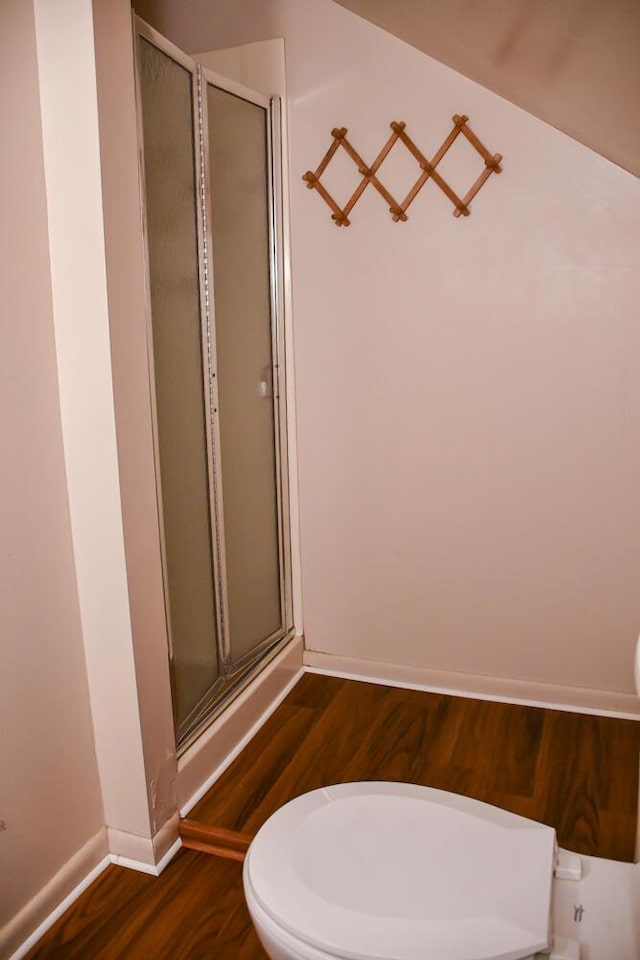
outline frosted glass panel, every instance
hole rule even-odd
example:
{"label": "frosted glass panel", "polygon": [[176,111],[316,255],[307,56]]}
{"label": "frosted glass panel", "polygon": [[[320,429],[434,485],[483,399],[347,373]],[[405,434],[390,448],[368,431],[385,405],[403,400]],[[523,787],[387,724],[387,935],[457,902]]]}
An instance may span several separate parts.
{"label": "frosted glass panel", "polygon": [[227,572],[228,611],[231,657],[233,664],[282,626],[280,583],[271,334],[270,260],[267,131],[267,110],[208,84],[210,171],[211,181],[214,292],[214,309],[217,351],[222,476]]}
{"label": "frosted glass panel", "polygon": [[167,606],[173,647],[172,665],[175,709],[178,732],[218,678],[217,638],[208,482],[197,243],[196,188],[194,165],[191,73],[141,37],[139,58],[143,126],[144,158],[157,427],[164,528]]}

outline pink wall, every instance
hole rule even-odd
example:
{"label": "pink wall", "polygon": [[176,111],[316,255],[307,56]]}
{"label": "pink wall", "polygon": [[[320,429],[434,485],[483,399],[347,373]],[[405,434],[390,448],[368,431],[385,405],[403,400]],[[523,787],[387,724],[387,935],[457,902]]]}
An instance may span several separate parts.
{"label": "pink wall", "polygon": [[[632,361],[640,348],[639,181],[565,136],[389,36],[326,4],[311,43],[304,42],[304,3],[291,3],[288,73],[291,79],[292,171],[303,172],[321,157],[332,125],[346,125],[364,158],[374,158],[391,119],[405,119],[418,143],[434,151],[448,131],[451,114],[464,111],[487,146],[505,155],[504,174],[491,179],[476,199],[470,218],[455,220],[444,198],[431,184],[417,200],[407,224],[392,224],[379,197],[369,191],[346,231],[333,226],[322,203],[294,180],[292,203],[305,628],[308,646],[325,652],[462,672],[632,692],[633,645],[640,625],[638,490],[640,486],[640,389]],[[452,181],[466,186],[471,172],[454,169]]]}
{"label": "pink wall", "polygon": [[533,3],[529,0],[489,0],[479,3],[474,0],[417,0],[337,0],[345,7],[363,15],[392,33],[561,130],[639,176],[640,172],[640,124],[627,122],[629,117],[640,114],[640,6],[633,0],[607,0],[606,5],[595,0],[556,0]]}
{"label": "pink wall", "polygon": [[0,473],[0,527],[2,531],[0,578],[0,634],[2,638],[2,666],[0,670],[0,727],[3,731],[0,815],[8,827],[0,836],[1,881],[0,927],[103,827],[102,803],[96,765],[71,542],[61,430],[52,315],[46,209],[33,12],[29,3],[8,0],[0,5],[0,56],[4,77],[0,89],[0,114],[12,132],[3,142],[0,182],[2,221],[0,236],[0,283],[3,305],[0,383],[4,464]]}
{"label": "pink wall", "polygon": [[152,835],[158,831],[177,809],[177,776],[158,520],[150,396],[144,255],[137,160],[138,146],[130,11],[126,0],[93,0],[103,205],[113,391],[117,434],[119,476],[136,683]]}
{"label": "pink wall", "polygon": [[[640,485],[640,389],[633,363],[640,347],[639,188],[637,179],[505,101],[328,1],[277,0],[267,5],[188,2],[179,6],[149,0],[139,12],[190,52],[256,39],[250,11],[256,9],[258,28],[286,36],[292,178],[293,273],[305,635],[308,648],[332,654],[477,674],[631,692],[634,641],[640,626],[638,496]],[[326,207],[298,178],[324,154],[332,126],[345,125],[365,160],[372,160],[385,140],[391,119],[403,119],[425,152],[436,151],[455,112],[465,112],[488,147],[505,155],[504,173],[484,186],[468,219],[453,219],[448,201],[430,184],[419,197],[406,224],[393,224],[380,197],[367,189],[347,230],[334,227]],[[405,161],[392,163],[382,179],[401,193],[416,171]],[[478,169],[459,157],[442,169],[462,191]],[[355,184],[354,168],[345,162],[331,183],[343,198]]]}

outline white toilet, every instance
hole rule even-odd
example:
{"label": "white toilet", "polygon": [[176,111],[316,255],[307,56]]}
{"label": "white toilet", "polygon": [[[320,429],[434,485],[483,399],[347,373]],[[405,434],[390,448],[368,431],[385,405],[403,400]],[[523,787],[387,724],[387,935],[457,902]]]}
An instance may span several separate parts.
{"label": "white toilet", "polygon": [[[480,802],[443,791],[403,783],[361,782],[335,785],[307,793],[284,805],[260,828],[245,858],[243,880],[249,911],[267,954],[274,960],[523,960],[551,947],[550,906],[556,847],[554,829]],[[561,949],[550,957],[579,956]]]}

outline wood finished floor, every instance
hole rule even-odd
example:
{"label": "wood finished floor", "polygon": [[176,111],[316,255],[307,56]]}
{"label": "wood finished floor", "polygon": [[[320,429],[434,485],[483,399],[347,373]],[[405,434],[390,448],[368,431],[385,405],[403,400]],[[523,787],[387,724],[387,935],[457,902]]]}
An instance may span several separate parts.
{"label": "wood finished floor", "polygon": [[[306,674],[232,765],[191,813],[189,818],[251,835],[281,803],[310,789],[339,781],[369,779],[406,780],[464,793],[554,826],[563,847],[611,859],[632,860],[635,845],[640,723],[423,693]],[[158,879],[110,866],[28,954],[28,960],[197,960],[208,957],[224,960],[267,960],[250,923],[242,892],[241,863],[183,849]]]}
{"label": "wood finished floor", "polygon": [[256,936],[246,907],[242,890],[242,863],[188,850],[182,850],[157,879],[122,867],[110,866],[88,889],[28,954],[25,960],[175,960],[269,960]]}
{"label": "wood finished floor", "polygon": [[333,783],[354,780],[395,780],[412,782],[464,794],[553,826],[561,845],[576,852],[632,862],[635,849],[640,741],[640,722],[607,718],[407,690],[307,673],[231,766],[191,812],[188,818],[252,835],[279,806],[301,793]]}

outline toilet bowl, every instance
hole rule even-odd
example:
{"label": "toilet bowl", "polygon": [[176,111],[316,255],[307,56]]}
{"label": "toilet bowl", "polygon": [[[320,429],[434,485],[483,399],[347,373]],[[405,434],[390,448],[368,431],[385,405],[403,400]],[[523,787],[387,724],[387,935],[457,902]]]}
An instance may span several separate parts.
{"label": "toilet bowl", "polygon": [[243,876],[246,899],[258,935],[271,960],[524,960],[550,947],[550,907],[556,845],[553,829],[478,801],[439,790],[404,783],[362,782],[341,784],[311,791],[282,806],[259,830],[245,857]]}

